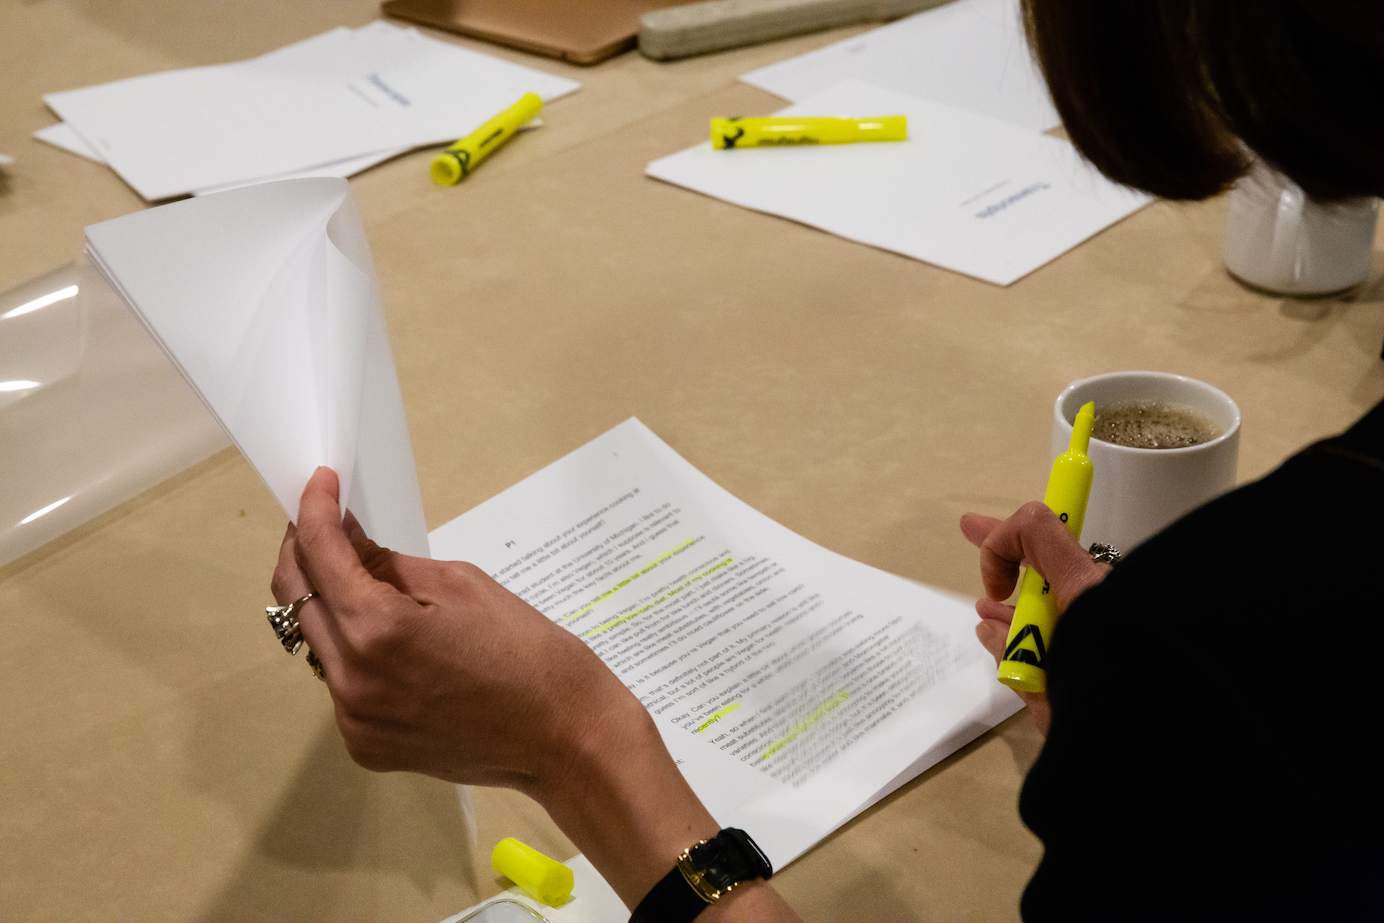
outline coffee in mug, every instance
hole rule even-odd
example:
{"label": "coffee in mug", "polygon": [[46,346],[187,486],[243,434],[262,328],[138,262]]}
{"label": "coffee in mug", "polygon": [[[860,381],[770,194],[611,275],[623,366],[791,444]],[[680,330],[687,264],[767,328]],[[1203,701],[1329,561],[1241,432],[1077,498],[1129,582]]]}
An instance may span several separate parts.
{"label": "coffee in mug", "polygon": [[[1095,471],[1081,539],[1083,547],[1100,541],[1125,553],[1181,516],[1235,486],[1240,419],[1235,401],[1209,384],[1179,375],[1155,372],[1117,372],[1081,380],[1066,387],[1055,402],[1052,436],[1053,458],[1068,448],[1077,411],[1087,401],[1095,402],[1098,423],[1103,410],[1140,439],[1147,439],[1154,428],[1153,441],[1199,437],[1197,444],[1151,447],[1124,445],[1093,437],[1087,452]],[[1149,424],[1153,419],[1161,421],[1156,428]]]}
{"label": "coffee in mug", "polygon": [[1219,430],[1211,419],[1189,407],[1158,400],[1113,401],[1096,407],[1092,436],[1104,442],[1131,448],[1148,449],[1163,449],[1186,448],[1211,441],[1219,435]]}

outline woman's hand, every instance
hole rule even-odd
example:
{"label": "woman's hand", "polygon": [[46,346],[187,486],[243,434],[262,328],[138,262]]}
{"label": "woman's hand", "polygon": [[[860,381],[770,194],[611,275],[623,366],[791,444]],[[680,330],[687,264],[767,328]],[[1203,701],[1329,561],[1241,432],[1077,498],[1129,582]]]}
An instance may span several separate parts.
{"label": "woman's hand", "polygon": [[579,729],[602,723],[602,715],[627,713],[630,694],[586,646],[470,564],[406,557],[373,544],[350,513],[340,522],[336,478],[329,469],[318,469],[302,497],[298,527],[289,526],[272,584],[275,597],[285,602],[315,589],[320,596],[302,607],[299,617],[305,639],[323,665],[340,729],[352,758],[375,771],[409,770],[456,782],[512,787],[536,796],[559,783],[566,766],[554,756],[569,749]]}
{"label": "woman's hand", "polygon": [[[981,550],[981,572],[987,598],[978,600],[976,607],[981,620],[976,630],[980,641],[999,664],[1002,659],[1015,608],[1004,603],[1014,592],[1022,565],[1034,566],[1054,588],[1059,615],[1081,593],[1103,580],[1110,570],[1110,565],[1095,563],[1055,514],[1042,502],[1032,501],[1005,520],[968,513],[961,518],[960,525],[964,536]],[[1026,702],[1035,725],[1046,736],[1050,720],[1048,704],[1044,694],[1020,693]]]}
{"label": "woman's hand", "polygon": [[[373,544],[351,514],[339,518],[338,481],[332,470],[319,467],[306,487],[296,527],[289,525],[271,585],[281,604],[315,591],[319,594],[298,610],[303,637],[322,663],[339,727],[352,758],[369,770],[409,770],[454,782],[517,788],[539,802],[631,907],[672,867],[674,857],[690,844],[714,836],[720,828],[683,779],[642,704],[586,645],[470,564],[406,557]],[[730,903],[741,910],[762,905],[787,910],[767,884]]]}

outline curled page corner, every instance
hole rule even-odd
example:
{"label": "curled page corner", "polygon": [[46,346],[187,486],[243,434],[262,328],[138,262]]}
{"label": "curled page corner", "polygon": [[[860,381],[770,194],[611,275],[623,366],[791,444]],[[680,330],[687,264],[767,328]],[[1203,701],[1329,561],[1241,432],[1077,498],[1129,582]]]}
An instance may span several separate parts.
{"label": "curled page corner", "polygon": [[427,557],[428,544],[414,464],[376,278],[361,221],[344,179],[316,178],[266,183],[173,203],[88,227],[87,252],[96,267],[155,338],[216,417],[293,520],[302,491],[317,465],[331,466],[340,476],[343,508],[349,506],[375,541],[405,553]]}

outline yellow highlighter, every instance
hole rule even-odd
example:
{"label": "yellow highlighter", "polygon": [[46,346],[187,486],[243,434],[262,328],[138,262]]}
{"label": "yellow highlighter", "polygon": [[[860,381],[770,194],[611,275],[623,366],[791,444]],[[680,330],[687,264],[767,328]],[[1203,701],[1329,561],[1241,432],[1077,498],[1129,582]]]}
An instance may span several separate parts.
{"label": "yellow highlighter", "polygon": [[574,883],[573,873],[568,867],[512,837],[508,837],[498,842],[492,853],[492,864],[496,872],[506,877],[523,888],[535,898],[548,906],[558,907],[564,903],[571,894]]}
{"label": "yellow highlighter", "polygon": [[436,157],[431,166],[432,179],[439,185],[455,185],[470,174],[488,155],[501,146],[521,127],[538,115],[542,107],[542,99],[535,93],[526,93],[515,104],[483,124],[480,128],[458,141]]}
{"label": "yellow highlighter", "polygon": [[905,115],[868,118],[822,117],[782,117],[711,118],[711,142],[714,150],[762,146],[791,146],[907,140],[907,120]]}
{"label": "yellow highlighter", "polygon": [[[1021,692],[1043,692],[1046,688],[1046,664],[1047,648],[1058,613],[1055,595],[1049,584],[1031,565],[1024,575],[1003,658],[998,669],[999,681]],[[1094,418],[1094,402],[1082,405],[1076,417],[1068,450],[1054,461],[1043,502],[1061,519],[1076,538],[1080,536],[1093,476],[1093,467],[1087,455]]]}

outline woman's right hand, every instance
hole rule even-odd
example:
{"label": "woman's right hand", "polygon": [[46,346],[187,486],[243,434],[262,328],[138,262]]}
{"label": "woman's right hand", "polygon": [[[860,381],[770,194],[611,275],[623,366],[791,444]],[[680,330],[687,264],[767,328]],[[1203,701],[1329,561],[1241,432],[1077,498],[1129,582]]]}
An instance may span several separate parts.
{"label": "woman's right hand", "polygon": [[[1006,520],[969,513],[961,517],[960,526],[965,537],[980,549],[982,578],[987,597],[977,601],[976,608],[981,620],[976,629],[978,638],[999,664],[1003,657],[1014,609],[1003,601],[1012,595],[1019,579],[1021,565],[1033,565],[1054,588],[1059,616],[1078,595],[1102,581],[1111,569],[1109,565],[1095,562],[1068,529],[1045,504],[1034,501],[1024,505]],[[1044,694],[1020,693],[1028,706],[1031,717],[1041,733],[1047,734],[1051,714]]]}
{"label": "woman's right hand", "polygon": [[[537,800],[632,908],[670,868],[684,848],[715,835],[720,828],[680,774],[646,709],[585,644],[470,564],[415,558],[376,546],[350,514],[340,515],[337,478],[330,469],[318,468],[302,495],[297,526],[289,525],[271,587],[281,605],[315,591],[318,595],[298,610],[302,634],[322,664],[341,732],[352,758],[370,770],[409,770],[456,782],[517,788]],[[706,917],[732,919],[749,910],[774,909],[768,920],[793,918],[767,883],[756,883]]]}

